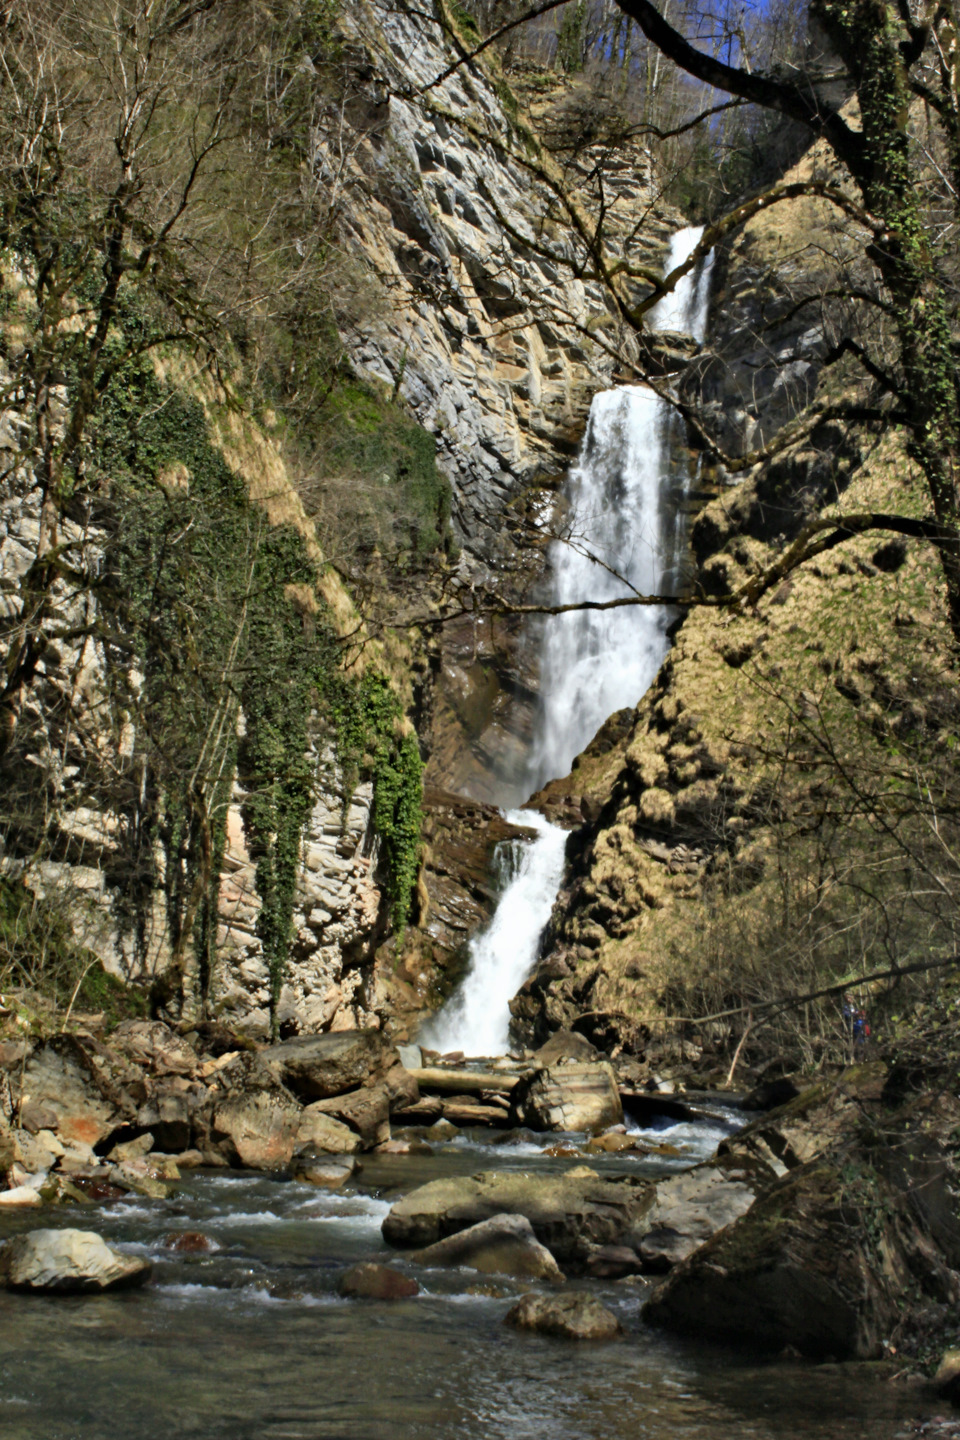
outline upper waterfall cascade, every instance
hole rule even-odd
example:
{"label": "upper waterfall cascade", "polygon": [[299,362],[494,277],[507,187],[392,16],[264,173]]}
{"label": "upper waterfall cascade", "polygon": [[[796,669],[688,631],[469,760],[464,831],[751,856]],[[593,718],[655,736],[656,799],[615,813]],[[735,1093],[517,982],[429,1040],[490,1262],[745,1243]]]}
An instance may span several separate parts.
{"label": "upper waterfall cascade", "polygon": [[[578,461],[568,480],[564,536],[551,546],[551,605],[663,593],[679,569],[683,536],[678,504],[690,474],[671,448],[677,433],[674,411],[650,389],[640,385],[618,387],[595,395]],[[545,618],[541,643],[541,700],[529,774],[531,792],[569,771],[573,760],[612,713],[637,703],[652,682],[668,648],[666,607],[637,605],[605,611],[576,611]],[[489,925],[470,942],[470,968],[458,992],[425,1031],[423,1040],[443,1050],[458,1049],[473,1055],[501,1053],[508,1046],[509,1001],[536,961],[539,939],[552,909],[562,878],[565,833],[532,811],[509,814],[512,822],[535,827],[541,834],[527,847]],[[706,328],[713,254],[691,269],[651,313],[654,329],[684,332],[702,341]],[[666,263],[666,274],[689,260],[702,235],[702,227],[688,227],[673,235]]]}

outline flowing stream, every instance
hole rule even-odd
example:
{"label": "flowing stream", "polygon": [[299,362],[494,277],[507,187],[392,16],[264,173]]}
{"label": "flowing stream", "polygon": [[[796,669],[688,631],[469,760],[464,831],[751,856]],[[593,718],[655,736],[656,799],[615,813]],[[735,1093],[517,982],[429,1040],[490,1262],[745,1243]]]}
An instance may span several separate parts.
{"label": "flowing stream", "polygon": [[[624,386],[602,392],[594,398],[581,451],[568,483],[565,536],[551,547],[552,604],[663,593],[680,569],[683,536],[678,503],[689,480],[670,407],[646,386]],[[541,640],[541,701],[529,772],[530,791],[569,772],[573,760],[614,711],[636,705],[653,680],[667,650],[670,613],[666,607],[636,606],[547,617]],[[526,847],[487,928],[471,940],[467,977],[438,1017],[422,1031],[423,1042],[443,1051],[461,1050],[471,1056],[500,1054],[507,1048],[511,999],[535,963],[540,938],[555,901],[562,878],[565,833],[532,811],[511,811],[507,819],[540,832]],[[713,257],[690,271],[652,313],[652,328],[661,331],[682,331],[701,341],[705,334]],[[688,260],[703,233],[701,227],[688,227],[673,235],[666,263],[667,273]]]}

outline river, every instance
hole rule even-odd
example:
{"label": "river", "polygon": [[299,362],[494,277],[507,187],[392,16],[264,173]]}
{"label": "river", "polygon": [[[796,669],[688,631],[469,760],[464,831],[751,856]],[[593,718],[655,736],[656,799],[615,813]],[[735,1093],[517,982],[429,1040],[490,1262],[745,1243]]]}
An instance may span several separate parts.
{"label": "river", "polygon": [[[38,1299],[0,1293],[0,1432],[6,1440],[465,1440],[834,1440],[887,1440],[918,1408],[916,1396],[870,1377],[869,1367],[793,1364],[678,1342],[645,1328],[638,1316],[647,1282],[589,1283],[589,1289],[618,1314],[626,1333],[614,1343],[592,1346],[519,1335],[503,1325],[505,1311],[529,1283],[459,1271],[419,1271],[383,1243],[379,1228],[391,1200],[431,1178],[497,1167],[542,1170],[570,1165],[531,1143],[489,1142],[460,1138],[425,1155],[364,1157],[362,1172],[334,1194],[288,1179],[238,1172],[190,1176],[168,1201],[121,1202],[79,1214],[68,1206],[52,1212],[55,1225],[90,1225],[120,1247],[153,1259],[153,1283],[141,1291],[97,1297]],[[368,1258],[389,1259],[420,1279],[419,1296],[402,1302],[346,1301],[336,1295],[337,1278],[349,1264]],[[589,1162],[604,1173],[662,1174],[705,1153],[728,1126],[711,1135],[706,1127],[670,1127],[648,1135],[681,1147],[680,1157],[597,1157]],[[212,1254],[179,1255],[164,1244],[169,1235],[199,1229],[221,1247]],[[0,1219],[0,1234],[37,1225],[35,1215]]]}

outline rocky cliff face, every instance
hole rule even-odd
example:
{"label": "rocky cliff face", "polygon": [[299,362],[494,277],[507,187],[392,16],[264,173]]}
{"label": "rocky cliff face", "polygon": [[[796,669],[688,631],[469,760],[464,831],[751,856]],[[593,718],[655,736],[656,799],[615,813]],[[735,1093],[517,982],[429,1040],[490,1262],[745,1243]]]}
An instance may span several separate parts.
{"label": "rocky cliff face", "polygon": [[[687,1031],[664,1018],[735,1009],[783,969],[779,987],[787,994],[810,959],[806,945],[830,946],[843,926],[837,894],[854,879],[854,811],[839,851],[821,823],[836,775],[825,762],[882,770],[883,733],[891,717],[935,713],[922,695],[948,649],[932,557],[866,537],[798,570],[748,611],[691,610],[676,631],[673,649],[636,711],[622,713],[578,760],[571,775],[548,786],[540,799],[563,815],[581,811],[587,821],[570,840],[570,867],[537,970],[512,1003],[521,1035],[540,1042],[554,1029],[572,1026],[600,1044],[658,1056],[662,1067],[693,1061],[714,1041],[721,1052],[744,1018]],[[757,443],[814,391],[829,338],[829,308],[820,302],[797,307],[804,293],[816,298],[849,255],[841,233],[826,247],[809,239],[824,234],[824,214],[817,202],[804,199],[748,223],[720,259],[709,350],[699,368],[705,397],[726,416],[725,441],[734,453]],[[692,527],[692,548],[707,592],[726,594],[771,563],[808,520],[825,513],[903,508],[914,484],[908,463],[892,439],[876,445],[828,423],[743,478],[711,475],[714,490]],[[867,912],[848,897],[847,923],[871,946]],[[824,865],[838,887],[823,901]],[[799,168],[806,175],[818,161],[815,151]],[[880,842],[872,856],[880,874]]]}
{"label": "rocky cliff face", "polygon": [[[342,8],[337,48],[339,136],[316,156],[317,171],[339,204],[341,235],[379,296],[371,319],[344,338],[357,374],[385,383],[433,436],[453,490],[453,521],[463,548],[456,581],[466,587],[493,574],[516,594],[538,579],[553,491],[577,443],[592,394],[610,380],[610,363],[589,332],[606,315],[603,294],[539,254],[544,236],[575,260],[577,241],[567,237],[559,174],[507,91],[488,71],[472,63],[437,81],[461,50],[444,7],[433,21],[375,0],[355,0]],[[199,985],[212,1006],[253,1037],[266,1034],[271,980],[261,937],[256,852],[247,829],[249,797],[239,784],[218,802],[227,819],[212,976],[178,943],[170,895],[184,884],[158,840],[141,837],[137,822],[152,782],[137,767],[144,680],[135,663],[112,659],[94,589],[112,538],[100,502],[74,507],[60,534],[75,567],[51,592],[53,620],[69,637],[46,648],[23,704],[30,730],[20,838],[3,859],[3,876],[67,914],[75,941],[118,976],[160,977],[175,960],[183,1004]],[[374,959],[389,929],[368,785],[346,785],[332,756],[330,735],[312,717],[307,761],[317,792],[306,826],[294,900],[292,954],[276,1013],[286,1032],[374,1024],[393,1003],[411,1015],[461,955],[465,936],[490,913],[490,850],[507,832],[492,809],[457,801],[456,791],[494,802],[513,797],[523,765],[536,698],[535,657],[518,626],[469,619],[446,632],[413,681],[431,767],[420,922],[394,984],[392,947]],[[169,358],[156,365],[157,381],[200,407],[206,445],[273,524],[292,528],[316,556],[312,525],[298,496],[280,443],[186,365]],[[29,421],[12,407],[3,415],[0,445],[6,458],[0,514],[0,606],[14,633],[37,557],[43,489],[21,457],[30,449]],[[639,231],[640,256],[656,262],[674,217],[659,208],[648,214],[647,161],[641,154],[612,180],[605,197],[610,234]],[[179,504],[197,481],[180,461],[155,476],[157,491]],[[357,623],[348,594],[328,575],[323,596],[342,629]],[[589,210],[590,156],[562,180]],[[23,275],[4,274],[14,312],[30,302]],[[243,735],[245,716],[230,700],[221,725]],[[308,596],[301,623],[313,624]]]}
{"label": "rocky cliff face", "polygon": [[[601,192],[591,151],[561,171],[507,89],[487,68],[472,63],[446,73],[466,47],[457,41],[452,11],[438,5],[436,23],[378,0],[358,0],[343,10],[344,131],[338,155],[327,152],[321,160],[332,184],[343,186],[343,233],[373,265],[384,298],[374,321],[346,340],[357,371],[391,385],[437,442],[439,464],[452,481],[453,524],[465,551],[457,580],[464,588],[491,578],[514,597],[524,594],[544,572],[544,531],[553,510],[553,495],[578,444],[593,394],[609,384],[614,361],[591,335],[614,324],[602,288],[573,274],[583,256],[564,196],[573,196],[591,226],[600,212]],[[468,620],[444,630],[431,698],[429,778],[437,786],[496,803],[522,800],[523,774],[537,694],[536,652],[517,625]],[[604,170],[604,226],[612,249],[629,234],[632,259],[657,265],[678,217],[652,192],[649,157],[638,147],[624,164]],[[573,264],[558,264],[542,252],[560,251]]]}

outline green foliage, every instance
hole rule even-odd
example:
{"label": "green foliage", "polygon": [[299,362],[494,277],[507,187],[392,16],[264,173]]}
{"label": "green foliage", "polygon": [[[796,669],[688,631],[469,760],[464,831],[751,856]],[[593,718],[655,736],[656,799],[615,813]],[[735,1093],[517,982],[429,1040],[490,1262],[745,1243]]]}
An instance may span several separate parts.
{"label": "green foliage", "polygon": [[[416,734],[404,726],[401,702],[385,678],[371,672],[355,685],[343,684],[334,712],[337,726],[337,751],[349,791],[362,770],[372,775],[374,790],[372,819],[382,847],[386,889],[393,925],[399,943],[407,922],[419,865],[422,812],[422,764]],[[349,792],[345,797],[345,809],[349,801]]]}
{"label": "green foliage", "polygon": [[72,922],[61,900],[39,898],[22,884],[6,876],[0,878],[0,988],[25,988],[53,1004],[54,1018],[65,1013],[73,1000],[73,1012],[102,1012],[110,1029],[124,1019],[142,1017],[148,1010],[144,991],[124,984],[119,978],[105,971],[99,958],[75,940]]}
{"label": "green foliage", "polygon": [[567,73],[577,73],[584,68],[586,57],[585,49],[586,41],[586,8],[584,0],[577,0],[565,11],[561,22],[557,28],[557,57],[561,68]]}
{"label": "green foliage", "polygon": [[[450,522],[451,491],[449,482],[436,467],[436,440],[393,401],[371,385],[341,373],[314,428],[316,455],[330,480],[320,506],[320,520],[332,549],[340,550],[345,542],[354,546],[362,557],[377,550],[402,564],[422,565],[429,556],[452,545]],[[328,513],[331,504],[336,506],[337,514]]]}

